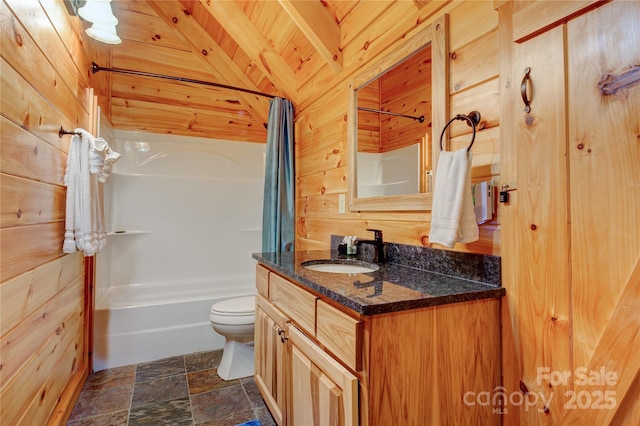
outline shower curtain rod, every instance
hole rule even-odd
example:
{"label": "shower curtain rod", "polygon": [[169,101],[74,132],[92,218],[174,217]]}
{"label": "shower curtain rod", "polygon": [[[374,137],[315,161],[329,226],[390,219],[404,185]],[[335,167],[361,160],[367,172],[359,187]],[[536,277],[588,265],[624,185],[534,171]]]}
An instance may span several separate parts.
{"label": "shower curtain rod", "polygon": [[395,116],[399,117],[408,118],[418,121],[421,123],[423,123],[425,119],[424,116],[419,116],[419,117],[402,114],[398,113],[390,112],[391,111],[378,110],[370,108],[362,107],[358,107],[358,110],[377,113]]}
{"label": "shower curtain rod", "polygon": [[100,71],[107,71],[111,72],[129,74],[141,76],[167,79],[177,81],[206,85],[237,91],[239,91],[273,99],[276,96],[248,89],[240,88],[232,86],[200,80],[193,79],[152,73],[133,70],[120,68],[101,67],[96,63],[92,61],[92,73],[96,73]]}

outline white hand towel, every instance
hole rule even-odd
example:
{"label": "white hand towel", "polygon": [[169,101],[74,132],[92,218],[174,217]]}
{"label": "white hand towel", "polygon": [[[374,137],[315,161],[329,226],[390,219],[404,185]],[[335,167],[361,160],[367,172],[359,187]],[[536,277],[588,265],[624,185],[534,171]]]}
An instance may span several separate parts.
{"label": "white hand towel", "polygon": [[429,236],[429,241],[451,248],[458,242],[466,243],[477,241],[479,237],[478,227],[475,218],[470,179],[470,173],[472,154],[464,148],[453,152],[442,151],[439,157],[433,197],[431,226]]}

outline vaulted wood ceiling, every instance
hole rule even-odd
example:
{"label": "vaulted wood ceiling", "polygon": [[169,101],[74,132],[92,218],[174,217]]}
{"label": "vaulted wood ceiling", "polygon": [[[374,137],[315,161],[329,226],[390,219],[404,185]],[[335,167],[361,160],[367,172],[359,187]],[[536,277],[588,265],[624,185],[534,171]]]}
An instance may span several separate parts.
{"label": "vaulted wood ceiling", "polygon": [[[440,1],[280,0],[113,0],[114,13],[119,20],[118,31],[123,44],[113,46],[111,66],[115,67],[208,81],[244,88],[290,99],[296,107],[303,105],[321,89],[328,89],[345,80],[362,62],[374,34],[381,18],[394,19],[394,15],[411,18],[431,12],[445,2]],[[112,122],[117,128],[260,142],[265,142],[269,105],[269,98],[214,87],[117,73],[111,73]]]}

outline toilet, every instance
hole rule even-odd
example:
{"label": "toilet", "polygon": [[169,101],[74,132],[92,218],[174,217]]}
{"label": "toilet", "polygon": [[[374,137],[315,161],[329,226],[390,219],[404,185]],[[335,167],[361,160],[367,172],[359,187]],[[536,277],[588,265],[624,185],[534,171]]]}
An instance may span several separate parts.
{"label": "toilet", "polygon": [[217,371],[220,378],[224,380],[231,380],[254,375],[254,350],[253,346],[255,317],[255,295],[224,300],[211,305],[210,318],[211,325],[215,332],[225,337],[225,344],[221,361]]}

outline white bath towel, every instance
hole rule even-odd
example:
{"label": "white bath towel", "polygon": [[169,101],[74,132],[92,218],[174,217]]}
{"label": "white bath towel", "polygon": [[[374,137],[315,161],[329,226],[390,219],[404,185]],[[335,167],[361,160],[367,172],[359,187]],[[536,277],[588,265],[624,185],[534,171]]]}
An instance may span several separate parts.
{"label": "white bath towel", "polygon": [[76,200],[79,200],[79,192],[78,182],[80,174],[80,161],[79,154],[81,147],[81,138],[74,134],[71,139],[67,160],[67,165],[64,178],[64,183],[67,187],[66,200],[65,233],[63,245],[63,252],[70,253],[77,251],[76,244],[76,230],[79,231],[76,227],[76,217],[81,218],[80,214],[77,208],[79,206]]}
{"label": "white bath towel", "polygon": [[453,152],[442,151],[439,157],[433,197],[431,226],[428,241],[452,248],[457,242],[466,243],[477,241],[479,237],[479,231],[475,218],[470,179],[470,173],[472,154],[464,148]]}
{"label": "white bath towel", "polygon": [[107,146],[105,153],[106,154],[103,165],[102,170],[99,175],[98,179],[100,183],[105,183],[109,180],[112,170],[113,165],[116,161],[120,159],[121,154],[112,150]]}
{"label": "white bath towel", "polygon": [[106,151],[109,147],[106,141],[102,138],[97,138],[89,137],[89,151],[90,173],[95,174],[100,174],[103,168],[105,159]]}
{"label": "white bath towel", "polygon": [[108,164],[109,173],[112,165],[121,155],[112,151],[104,139],[96,138],[84,129],[75,129],[80,135],[73,135],[69,150],[64,182],[67,187],[65,233],[63,248],[64,253],[72,253],[79,250],[84,252],[84,256],[91,256],[100,251],[106,244],[102,202],[102,192],[99,186],[98,175],[102,175],[105,164],[105,158],[110,152],[111,154]]}

